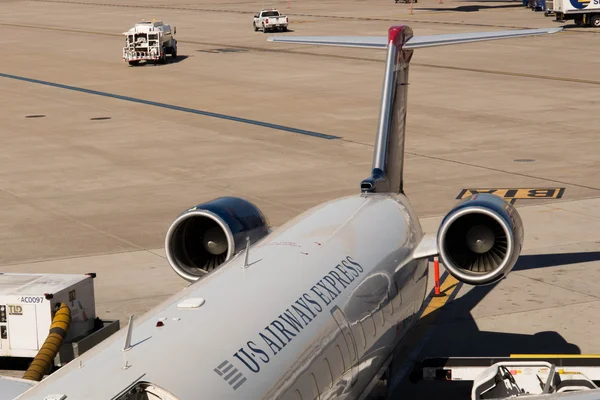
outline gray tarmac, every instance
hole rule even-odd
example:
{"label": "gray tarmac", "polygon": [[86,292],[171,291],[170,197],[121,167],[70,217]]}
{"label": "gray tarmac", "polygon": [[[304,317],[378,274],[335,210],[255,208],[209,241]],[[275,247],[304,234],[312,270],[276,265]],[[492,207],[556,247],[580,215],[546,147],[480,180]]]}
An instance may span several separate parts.
{"label": "gray tarmac", "polygon": [[[600,138],[596,111],[600,103],[599,83],[591,72],[600,67],[600,54],[592,49],[600,30],[567,26],[522,7],[520,2],[494,2],[421,0],[412,7],[389,0],[353,1],[279,1],[272,4],[289,16],[291,32],[267,34],[252,31],[252,16],[263,7],[263,2],[124,0],[82,1],[4,0],[0,17],[0,116],[0,269],[6,272],[95,273],[97,314],[104,319],[118,319],[124,327],[130,314],[141,314],[187,284],[168,267],[163,250],[166,229],[181,211],[221,195],[243,196],[259,206],[275,227],[322,201],[358,192],[360,180],[369,175],[380,99],[385,53],[378,50],[272,44],[265,40],[270,35],[385,35],[392,24],[408,24],[417,35],[526,28],[565,26],[565,31],[551,35],[416,50],[411,65],[404,186],[427,231],[434,232],[442,216],[452,208],[463,188],[563,188],[561,198],[518,199],[516,203],[525,223],[524,255],[508,278],[491,288],[458,288],[456,297],[430,320],[431,333],[417,356],[497,356],[515,353],[599,353],[597,311],[600,304]],[[154,18],[176,26],[180,57],[165,65],[129,67],[122,59],[123,33],[137,21]],[[423,398],[424,385],[403,382],[395,389],[400,398]]]}

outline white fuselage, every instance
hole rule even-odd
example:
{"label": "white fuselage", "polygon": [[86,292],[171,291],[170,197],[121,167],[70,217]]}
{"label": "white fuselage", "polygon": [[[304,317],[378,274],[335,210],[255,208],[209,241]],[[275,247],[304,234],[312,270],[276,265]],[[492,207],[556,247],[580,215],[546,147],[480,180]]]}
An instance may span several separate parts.
{"label": "white fuselage", "polygon": [[[130,350],[122,351],[127,329],[122,330],[47,378],[18,399],[41,399],[50,394],[67,394],[66,399],[111,399],[139,380],[152,383],[170,392],[178,399],[287,399],[353,399],[358,397],[389,359],[393,349],[412,324],[424,301],[427,282],[427,260],[413,260],[412,253],[424,234],[404,195],[369,194],[346,197],[317,206],[277,229],[249,249],[248,267],[244,268],[245,254],[239,254],[206,277],[191,285],[134,321]],[[181,308],[177,305],[189,298],[201,298],[206,301],[198,308]],[[157,328],[159,319],[164,325]]]}

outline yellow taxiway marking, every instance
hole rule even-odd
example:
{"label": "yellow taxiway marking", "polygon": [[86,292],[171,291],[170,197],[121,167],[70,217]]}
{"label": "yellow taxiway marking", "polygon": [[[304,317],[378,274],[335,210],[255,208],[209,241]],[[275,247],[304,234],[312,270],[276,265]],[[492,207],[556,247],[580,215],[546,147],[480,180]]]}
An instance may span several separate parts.
{"label": "yellow taxiway marking", "polygon": [[440,290],[441,293],[445,293],[445,296],[439,297],[431,297],[430,301],[420,318],[422,319],[428,315],[444,306],[450,298],[452,293],[458,288],[458,280],[451,275],[448,276],[441,285]]}
{"label": "yellow taxiway marking", "polygon": [[469,196],[481,193],[489,193],[504,198],[505,200],[516,199],[561,199],[566,188],[484,188],[486,189],[480,188],[474,189],[472,188],[463,189],[455,199],[463,199]]}

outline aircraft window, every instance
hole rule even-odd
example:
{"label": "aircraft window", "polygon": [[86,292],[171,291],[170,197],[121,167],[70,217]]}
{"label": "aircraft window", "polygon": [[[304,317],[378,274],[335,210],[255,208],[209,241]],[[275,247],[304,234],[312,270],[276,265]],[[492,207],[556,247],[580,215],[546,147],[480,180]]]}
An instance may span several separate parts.
{"label": "aircraft window", "polygon": [[333,384],[334,378],[333,373],[331,369],[331,366],[327,358],[325,358],[324,361],[327,366],[327,368],[329,372],[331,380],[331,384],[329,386],[331,387]]}
{"label": "aircraft window", "polygon": [[363,344],[363,348],[366,348],[367,340],[366,341],[366,336],[364,328],[362,321],[359,321],[360,331],[362,334]]}
{"label": "aircraft window", "polygon": [[356,344],[353,337],[351,332],[349,331],[348,331],[346,339],[347,341],[347,345],[349,348],[351,363],[355,363],[357,361],[357,357],[358,357]]}
{"label": "aircraft window", "polygon": [[140,381],[142,382],[138,382],[115,400],[181,400],[169,392],[153,384],[146,382]]}
{"label": "aircraft window", "polygon": [[394,283],[397,295],[396,293],[396,295],[398,299],[398,306],[399,308],[402,304],[402,298],[401,293],[398,286],[397,282],[394,281]]}
{"label": "aircraft window", "polygon": [[326,355],[333,378],[332,382],[333,382],[344,373],[344,361],[341,352],[335,348],[337,346],[328,346],[327,355]]}
{"label": "aircraft window", "polygon": [[381,319],[381,326],[384,326],[385,324],[385,318],[384,311],[384,307],[381,307],[380,311]]}
{"label": "aircraft window", "polygon": [[377,332],[375,320],[374,319],[373,314],[370,314],[370,318],[368,319],[370,319],[372,324],[373,324],[373,337],[376,337]]}
{"label": "aircraft window", "polygon": [[348,351],[348,355],[350,363],[351,364],[356,361],[357,353],[356,344],[353,337],[351,327],[343,313],[338,307],[334,307],[331,312],[339,327],[341,332]]}
{"label": "aircraft window", "polygon": [[314,389],[317,394],[318,395],[314,398],[316,399],[320,399],[320,393],[318,387],[318,386],[316,378],[312,372],[311,375],[314,385]]}
{"label": "aircraft window", "polygon": [[346,372],[345,371],[347,370],[345,361],[343,355],[343,354],[339,345],[336,345],[336,347],[340,355],[340,356],[342,363],[342,371]]}
{"label": "aircraft window", "polygon": [[325,355],[321,358],[313,364],[313,366],[310,371],[314,376],[316,380],[317,387],[321,396],[325,393],[328,392],[328,388],[332,387],[333,379],[333,373],[328,360]]}

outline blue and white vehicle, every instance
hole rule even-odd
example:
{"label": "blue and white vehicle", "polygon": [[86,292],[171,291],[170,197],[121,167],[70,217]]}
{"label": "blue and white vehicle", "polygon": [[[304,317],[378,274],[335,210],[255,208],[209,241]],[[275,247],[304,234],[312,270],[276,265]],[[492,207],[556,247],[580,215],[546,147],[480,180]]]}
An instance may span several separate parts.
{"label": "blue and white vehicle", "polygon": [[573,20],[576,25],[583,26],[600,27],[600,0],[553,0],[553,10],[556,17],[556,21],[560,21]]}

